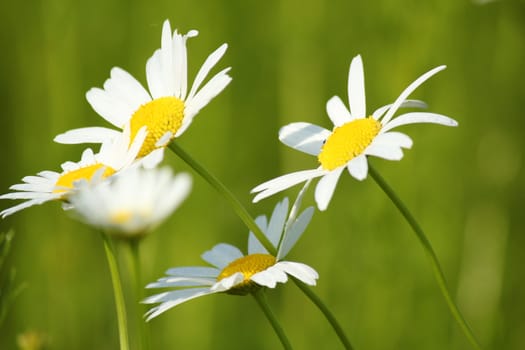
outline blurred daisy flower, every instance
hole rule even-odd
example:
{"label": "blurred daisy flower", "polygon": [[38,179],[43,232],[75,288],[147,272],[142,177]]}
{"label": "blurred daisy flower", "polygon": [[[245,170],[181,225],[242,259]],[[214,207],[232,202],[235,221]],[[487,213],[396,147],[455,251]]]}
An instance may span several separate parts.
{"label": "blurred daisy flower", "polygon": [[[175,30],[172,35],[169,21],[165,20],[162,31],[161,47],[147,60],[146,71],[149,92],[131,75],[117,66],[111,70],[110,77],[104,84],[104,88],[92,88],[86,93],[86,98],[96,112],[117,128],[121,128],[130,121],[133,139],[140,128],[146,125],[149,133],[139,153],[139,158],[155,151],[157,161],[162,160],[164,149],[172,139],[181,135],[190,125],[195,115],[229,84],[231,77],[227,74],[230,68],[224,69],[211,78],[206,84],[202,85],[208,74],[224,54],[228,44],[223,44],[208,57],[198,72],[189,93],[187,83],[187,57],[186,40],[199,34],[194,29],[185,34],[180,34]],[[69,144],[88,143],[99,143],[116,135],[119,131],[102,127],[88,127],[70,130],[54,138],[56,142]]]}
{"label": "blurred daisy flower", "polygon": [[101,146],[99,153],[95,154],[89,148],[84,151],[79,162],[66,162],[61,165],[62,173],[47,170],[39,172],[36,176],[27,176],[22,179],[23,183],[11,186],[10,189],[16,191],[0,196],[0,199],[25,199],[26,201],[10,208],[3,210],[0,214],[3,218],[21,210],[53,200],[63,200],[65,209],[69,207],[68,197],[75,189],[78,183],[83,181],[96,182],[116,174],[134,164],[134,162],[147,134],[145,127],[140,129],[130,146],[130,128],[126,127],[124,131],[117,138],[106,140]]}
{"label": "blurred daisy flower", "polygon": [[276,256],[271,255],[251,232],[248,241],[248,255],[244,255],[237,247],[223,243],[217,245],[202,255],[202,259],[214,267],[178,267],[169,269],[166,273],[168,276],[148,285],[147,288],[175,288],[175,290],[161,293],[147,298],[144,302],[148,304],[161,303],[147,312],[146,317],[150,320],[171,308],[190,300],[202,296],[221,292],[237,295],[245,295],[254,292],[263,287],[275,288],[277,283],[285,283],[290,275],[309,285],[315,285],[319,274],[312,268],[304,264],[282,260],[293,247],[304,231],[309,223],[313,214],[313,208],[309,207],[296,218],[292,215],[287,221],[288,205],[288,198],[276,205],[269,222],[265,216],[258,217],[255,221],[278,252]]}
{"label": "blurred daisy flower", "polygon": [[136,167],[123,172],[110,180],[95,184],[85,183],[80,185],[77,190],[68,199],[81,219],[92,226],[103,229],[107,233],[125,238],[135,238],[140,237],[152,230],[171,214],[184,200],[190,192],[192,180],[188,174],[182,173],[174,176],[169,168],[157,169],[145,169],[141,167]]}
{"label": "blurred daisy flower", "polygon": [[315,188],[315,200],[320,210],[325,210],[329,204],[339,178],[345,168],[356,180],[364,180],[368,173],[367,156],[374,156],[389,160],[400,160],[403,156],[402,148],[412,148],[412,139],[404,133],[391,131],[392,129],[403,125],[417,123],[431,123],[457,127],[457,121],[443,115],[424,112],[412,112],[393,117],[400,107],[427,107],[423,102],[406,99],[418,86],[434,75],[447,67],[439,66],[422,75],[407,87],[392,104],[381,107],[367,117],[366,109],[363,66],[361,56],[356,56],[350,64],[348,86],[349,110],[337,95],[327,102],[327,114],[335,126],[332,131],[313,124],[302,122],[288,124],[279,130],[279,138],[284,144],[302,152],[315,156],[320,164],[319,168],[290,173],[263,183],[253,189],[251,193],[257,193],[253,201],[256,202],[295,185],[317,177],[322,177]]}

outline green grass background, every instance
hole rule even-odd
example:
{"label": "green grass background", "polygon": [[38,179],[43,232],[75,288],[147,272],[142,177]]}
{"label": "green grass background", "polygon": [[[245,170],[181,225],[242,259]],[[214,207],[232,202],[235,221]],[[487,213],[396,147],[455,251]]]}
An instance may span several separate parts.
{"label": "green grass background", "polygon": [[[209,53],[225,41],[230,47],[218,67],[232,66],[233,83],[201,112],[179,143],[221,179],[254,214],[270,213],[280,194],[253,206],[248,190],[263,181],[288,172],[315,167],[315,160],[281,145],[276,137],[279,127],[292,121],[306,121],[330,128],[324,105],[332,95],[346,96],[347,73],[351,58],[360,53],[364,61],[368,110],[393,101],[410,82],[433,67],[446,63],[448,68],[423,85],[411,97],[427,101],[431,110],[458,119],[459,128],[419,125],[400,128],[413,138],[414,146],[401,162],[371,160],[412,210],[434,245],[456,301],[485,349],[525,349],[525,223],[523,212],[525,181],[523,166],[525,118],[522,111],[525,98],[525,1],[503,0],[485,4],[464,0],[398,1],[205,1],[32,0],[24,2],[0,2],[0,150],[3,163],[0,184],[2,194],[23,177],[45,169],[58,170],[62,161],[79,159],[83,147],[54,144],[53,136],[71,128],[105,124],[85,100],[84,94],[90,87],[102,85],[113,65],[123,67],[145,84],[145,61],[160,44],[161,23],[167,18],[182,32],[198,28],[200,36],[189,41],[190,80]],[[452,318],[434,280],[429,262],[407,224],[371,178],[361,183],[344,174],[327,212],[316,212],[308,230],[288,258],[314,266],[321,276],[316,290],[342,324],[356,349],[469,349],[468,344]],[[14,227],[16,235],[9,264],[17,269],[18,281],[28,283],[23,293],[18,297],[0,331],[0,349],[16,349],[17,336],[31,331],[43,335],[47,349],[116,349],[118,340],[111,285],[100,236],[62,211],[58,203],[28,209],[0,222],[1,232]],[[280,345],[253,298],[216,295],[185,303],[150,322],[153,349],[278,349]],[[161,276],[168,267],[201,264],[200,254],[220,241],[246,246],[247,229],[214,190],[195,175],[192,195],[171,218],[143,242],[141,254],[144,284]],[[295,349],[341,349],[340,343],[317,309],[290,283],[267,294]],[[169,151],[165,163],[178,171],[188,168]],[[125,268],[128,255],[120,248],[120,260]],[[2,209],[15,204],[6,200],[0,203]],[[295,197],[297,187],[285,192]],[[311,190],[306,203],[313,203]]]}

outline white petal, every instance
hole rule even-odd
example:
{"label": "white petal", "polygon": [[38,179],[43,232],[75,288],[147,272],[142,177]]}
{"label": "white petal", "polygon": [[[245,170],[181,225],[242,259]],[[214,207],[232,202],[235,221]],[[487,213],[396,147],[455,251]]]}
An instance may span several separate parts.
{"label": "white petal", "polygon": [[339,96],[334,96],[327,102],[326,109],[327,113],[333,124],[337,127],[349,122],[353,119],[350,113],[347,108],[344,104]]}
{"label": "white petal", "polygon": [[260,200],[282,191],[297,184],[308,180],[317,177],[322,176],[328,172],[319,168],[316,169],[300,171],[284,175],[261,184],[251,190],[251,193],[261,192],[254,197],[253,202],[257,202]]}
{"label": "white petal", "polygon": [[277,256],[277,260],[284,258],[295,245],[296,243],[302,235],[312,218],[314,211],[314,207],[308,207],[308,208],[301,213],[301,214],[293,223],[288,229],[281,243]]}
{"label": "white petal", "polygon": [[196,114],[224,89],[231,81],[231,77],[226,74],[230,68],[227,68],[220,72],[211,79],[195,96],[190,99],[188,98],[185,103],[184,118],[181,127],[177,130],[176,137],[180,136],[188,128]]}
{"label": "white petal", "polygon": [[315,199],[318,206],[319,210],[324,211],[327,207],[333,195],[336,186],[338,181],[341,174],[344,169],[344,166],[342,166],[330,172],[321,178],[315,190]]}
{"label": "white petal", "polygon": [[224,243],[215,245],[211,250],[207,251],[201,255],[202,259],[220,269],[222,269],[234,260],[242,257],[243,255],[239,249],[234,246]]}
{"label": "white petal", "polygon": [[407,135],[403,133],[399,132],[388,132],[377,135],[374,139],[372,143],[386,144],[395,147],[407,148],[411,148],[413,144],[412,139]]}
{"label": "white petal", "polygon": [[158,148],[151,152],[147,155],[140,159],[139,161],[142,166],[147,169],[151,169],[157,167],[162,161],[164,157],[165,148]]}
{"label": "white petal", "polygon": [[364,154],[381,158],[389,160],[396,161],[401,160],[403,156],[403,153],[401,148],[397,146],[385,143],[378,143],[372,142],[374,143],[370,144],[364,152]]}
{"label": "white petal", "polygon": [[[58,199],[58,195],[52,195],[48,194],[48,196],[44,196],[41,198],[37,198],[29,200],[12,207],[6,209],[1,212],[0,211],[0,215],[3,219],[4,218],[15,213],[19,211],[35,205],[40,205],[48,201],[55,200],[53,199]],[[2,197],[5,198],[7,197]]]}
{"label": "white petal", "polygon": [[157,282],[150,283],[145,287],[149,289],[154,288],[173,288],[190,287],[194,287],[211,286],[215,284],[217,278],[208,278],[186,277],[167,277],[159,279]]}
{"label": "white petal", "polygon": [[153,99],[169,95],[169,91],[165,84],[163,77],[163,72],[161,60],[161,52],[158,48],[154,53],[148,60],[146,64],[146,74],[148,86],[151,95]]}
{"label": "white petal", "polygon": [[348,93],[350,109],[350,113],[354,119],[357,118],[362,118],[366,117],[366,105],[365,92],[364,77],[362,60],[360,55],[357,55],[352,61],[350,65],[348,81]]}
{"label": "white petal", "polygon": [[133,111],[125,102],[120,100],[107,92],[99,88],[91,88],[86,94],[86,98],[94,110],[101,116],[116,127],[121,128],[130,118],[133,112]]}
{"label": "white petal", "polygon": [[[400,108],[421,108],[423,109],[428,107],[426,103],[422,101],[418,100],[406,100],[401,103]],[[388,104],[377,109],[372,115],[374,119],[379,120],[389,108],[391,108],[392,104]]]}
{"label": "white petal", "polygon": [[281,261],[276,264],[280,268],[287,273],[291,275],[305,283],[311,285],[316,285],[316,281],[319,277],[318,273],[314,269],[307,265],[301,263],[285,261]]}
{"label": "white petal", "polygon": [[272,214],[270,220],[267,231],[265,233],[266,236],[270,241],[275,248],[277,248],[281,238],[284,229],[284,225],[286,221],[289,206],[288,197],[283,200],[276,205]]}
{"label": "white petal", "polygon": [[200,86],[208,74],[209,72],[222,57],[228,48],[227,44],[223,44],[211,54],[208,57],[200,69],[196,76],[189,94],[188,95],[187,99],[190,100],[195,96]]}
{"label": "white petal", "polygon": [[[215,293],[214,291],[210,290],[210,288],[190,288],[192,289],[176,290],[178,291],[167,292],[171,294],[165,297],[167,301],[158,306],[151,309],[146,313],[146,321],[150,320],[173,307],[190,300],[202,296]],[[156,296],[151,297],[146,299],[143,303],[154,303],[158,302]]]}
{"label": "white petal", "polygon": [[[248,245],[248,254],[252,254],[259,253],[268,254],[268,251],[266,249],[255,236],[251,230],[249,234]],[[257,225],[261,230],[263,232],[267,232],[267,220],[266,216],[262,215],[256,218],[255,221]]]}
{"label": "white petal", "polygon": [[230,289],[236,285],[239,284],[244,281],[244,276],[241,272],[237,272],[232,275],[228,277],[222,279],[214,284],[211,288],[212,291],[219,292],[225,291]]}
{"label": "white petal", "polygon": [[350,161],[347,166],[349,173],[355,178],[360,181],[364,180],[367,176],[368,172],[368,165],[366,157],[363,153]]}
{"label": "white petal", "polygon": [[438,114],[433,113],[421,112],[414,112],[401,115],[392,120],[388,123],[382,127],[381,132],[383,133],[396,127],[403,125],[411,124],[416,123],[430,123],[443,125],[448,126],[456,126],[459,124],[455,120],[446,116]]}
{"label": "white petal", "polygon": [[166,275],[181,277],[211,277],[216,278],[220,272],[220,270],[215,268],[209,267],[177,267],[175,268],[171,268],[166,271]]}
{"label": "white petal", "polygon": [[171,28],[169,20],[165,20],[163,24],[161,39],[161,45],[159,58],[160,64],[160,68],[162,72],[162,78],[164,82],[165,91],[163,93],[164,96],[171,96],[180,97],[180,72],[176,71],[177,67],[175,65],[177,60],[178,48],[175,42],[180,35],[172,35]]}
{"label": "white petal", "polygon": [[57,135],[54,139],[55,142],[63,144],[71,144],[94,143],[103,143],[109,140],[116,138],[120,133],[120,131],[103,127],[87,127],[85,128],[81,128],[73,129],[69,130],[64,133]]}
{"label": "white petal", "polygon": [[[136,109],[141,105],[151,101],[151,97],[146,89],[128,72],[118,67],[113,67],[110,73],[111,77],[112,78],[105,82],[104,88],[110,92],[115,96],[126,102],[131,108]],[[110,84],[107,88],[106,84]]]}
{"label": "white petal", "polygon": [[446,66],[439,66],[422,75],[407,87],[400,95],[396,100],[388,111],[385,116],[382,120],[383,125],[386,125],[397,111],[397,110],[410,94],[420,85],[428,79],[440,71],[446,68]]}
{"label": "white petal", "polygon": [[257,273],[253,275],[250,279],[260,285],[271,288],[275,288],[276,283],[285,283],[288,279],[286,273],[281,270],[274,265],[270,267],[263,271]]}
{"label": "white petal", "polygon": [[325,140],[330,136],[331,132],[319,126],[303,122],[299,122],[286,125],[279,130],[279,140],[288,146],[305,153],[316,156],[319,154]]}

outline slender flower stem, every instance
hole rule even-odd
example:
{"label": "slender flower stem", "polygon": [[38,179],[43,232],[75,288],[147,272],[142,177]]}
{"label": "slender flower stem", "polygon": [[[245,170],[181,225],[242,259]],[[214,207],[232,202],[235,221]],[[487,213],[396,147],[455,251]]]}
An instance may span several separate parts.
{"label": "slender flower stem", "polygon": [[[198,163],[179,146],[173,141],[168,147],[200,175],[227,200],[241,219],[250,230],[254,233],[257,238],[272,255],[276,255],[276,250],[257,225],[254,220],[238,200],[218,179],[207,171],[203,166]],[[306,286],[296,283],[303,292],[320,310],[331,325],[342,343],[347,350],[353,349],[349,341],[335,317],[316,294]]]}
{"label": "slender flower stem", "polygon": [[102,237],[104,242],[104,246],[112,281],[117,315],[119,335],[120,345],[120,350],[129,350],[129,346],[127,322],[127,318],[124,297],[117,264],[116,257],[115,257],[113,244],[108,236],[102,233]]}
{"label": "slender flower stem", "polygon": [[190,166],[214,188],[229,202],[239,217],[254,234],[266,249],[269,252],[273,255],[276,255],[276,249],[267,238],[252,218],[248,212],[235,196],[212,174],[206,170],[203,166],[198,163],[177,144],[174,141],[168,147]]}
{"label": "slender flower stem", "polygon": [[324,305],[320,298],[306,285],[297,279],[293,278],[294,282],[298,287],[319,309],[323,314],[334,330],[342,343],[347,350],[352,350],[353,348],[349,340],[346,336],[344,331],[328,308]]}
{"label": "slender flower stem", "polygon": [[150,348],[149,330],[148,326],[143,317],[143,310],[144,306],[140,303],[144,296],[144,289],[141,280],[140,258],[139,249],[140,239],[131,239],[133,240],[128,240],[131,253],[132,267],[131,271],[133,282],[135,287],[136,307],[137,307],[136,316],[138,331],[139,344],[141,345],[141,349],[146,350]]}
{"label": "slender flower stem", "polygon": [[370,164],[369,166],[369,173],[398,209],[414,231],[426,254],[429,258],[433,269],[434,274],[442,294],[445,299],[450,311],[462,330],[464,334],[474,348],[480,350],[481,347],[477,340],[452,298],[447,285],[446,280],[438,259],[426,235],[413,216],[404,204],[382,177]]}
{"label": "slender flower stem", "polygon": [[267,302],[265,294],[263,289],[261,289],[256,292],[252,294],[260,307],[272,326],[272,327],[279,338],[282,344],[284,349],[291,350],[292,347],[277,319],[271,310]]}

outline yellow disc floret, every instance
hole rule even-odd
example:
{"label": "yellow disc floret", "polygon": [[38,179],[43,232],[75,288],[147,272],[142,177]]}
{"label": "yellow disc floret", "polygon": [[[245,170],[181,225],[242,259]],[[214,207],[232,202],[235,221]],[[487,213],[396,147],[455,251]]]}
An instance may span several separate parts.
{"label": "yellow disc floret", "polygon": [[59,178],[55,184],[55,189],[52,191],[55,193],[62,193],[69,192],[74,186],[74,182],[82,180],[90,181],[93,177],[98,171],[103,171],[101,177],[104,178],[108,177],[114,174],[115,170],[112,168],[103,164],[96,164],[87,166],[71,171],[62,174]]}
{"label": "yellow disc floret", "polygon": [[361,154],[377,135],[381,128],[381,123],[373,118],[369,118],[357,119],[335,128],[331,135],[327,139],[318,156],[318,159],[323,169],[330,171],[344,165],[354,158]]}
{"label": "yellow disc floret", "polygon": [[232,275],[238,272],[242,273],[244,277],[243,281],[228,291],[228,293],[233,294],[245,295],[256,290],[259,286],[250,280],[253,275],[259,272],[263,271],[272,266],[276,263],[276,259],[273,255],[257,253],[259,254],[252,254],[235,260],[225,267],[218,276],[217,279],[219,281]]}
{"label": "yellow disc floret", "polygon": [[157,148],[156,144],[167,132],[171,132],[173,138],[175,134],[182,124],[184,113],[184,102],[175,97],[162,97],[156,99],[141,106],[132,116],[130,121],[131,129],[131,135],[130,139],[132,143],[138,131],[146,125],[148,134],[138,155],[139,158],[145,156]]}

